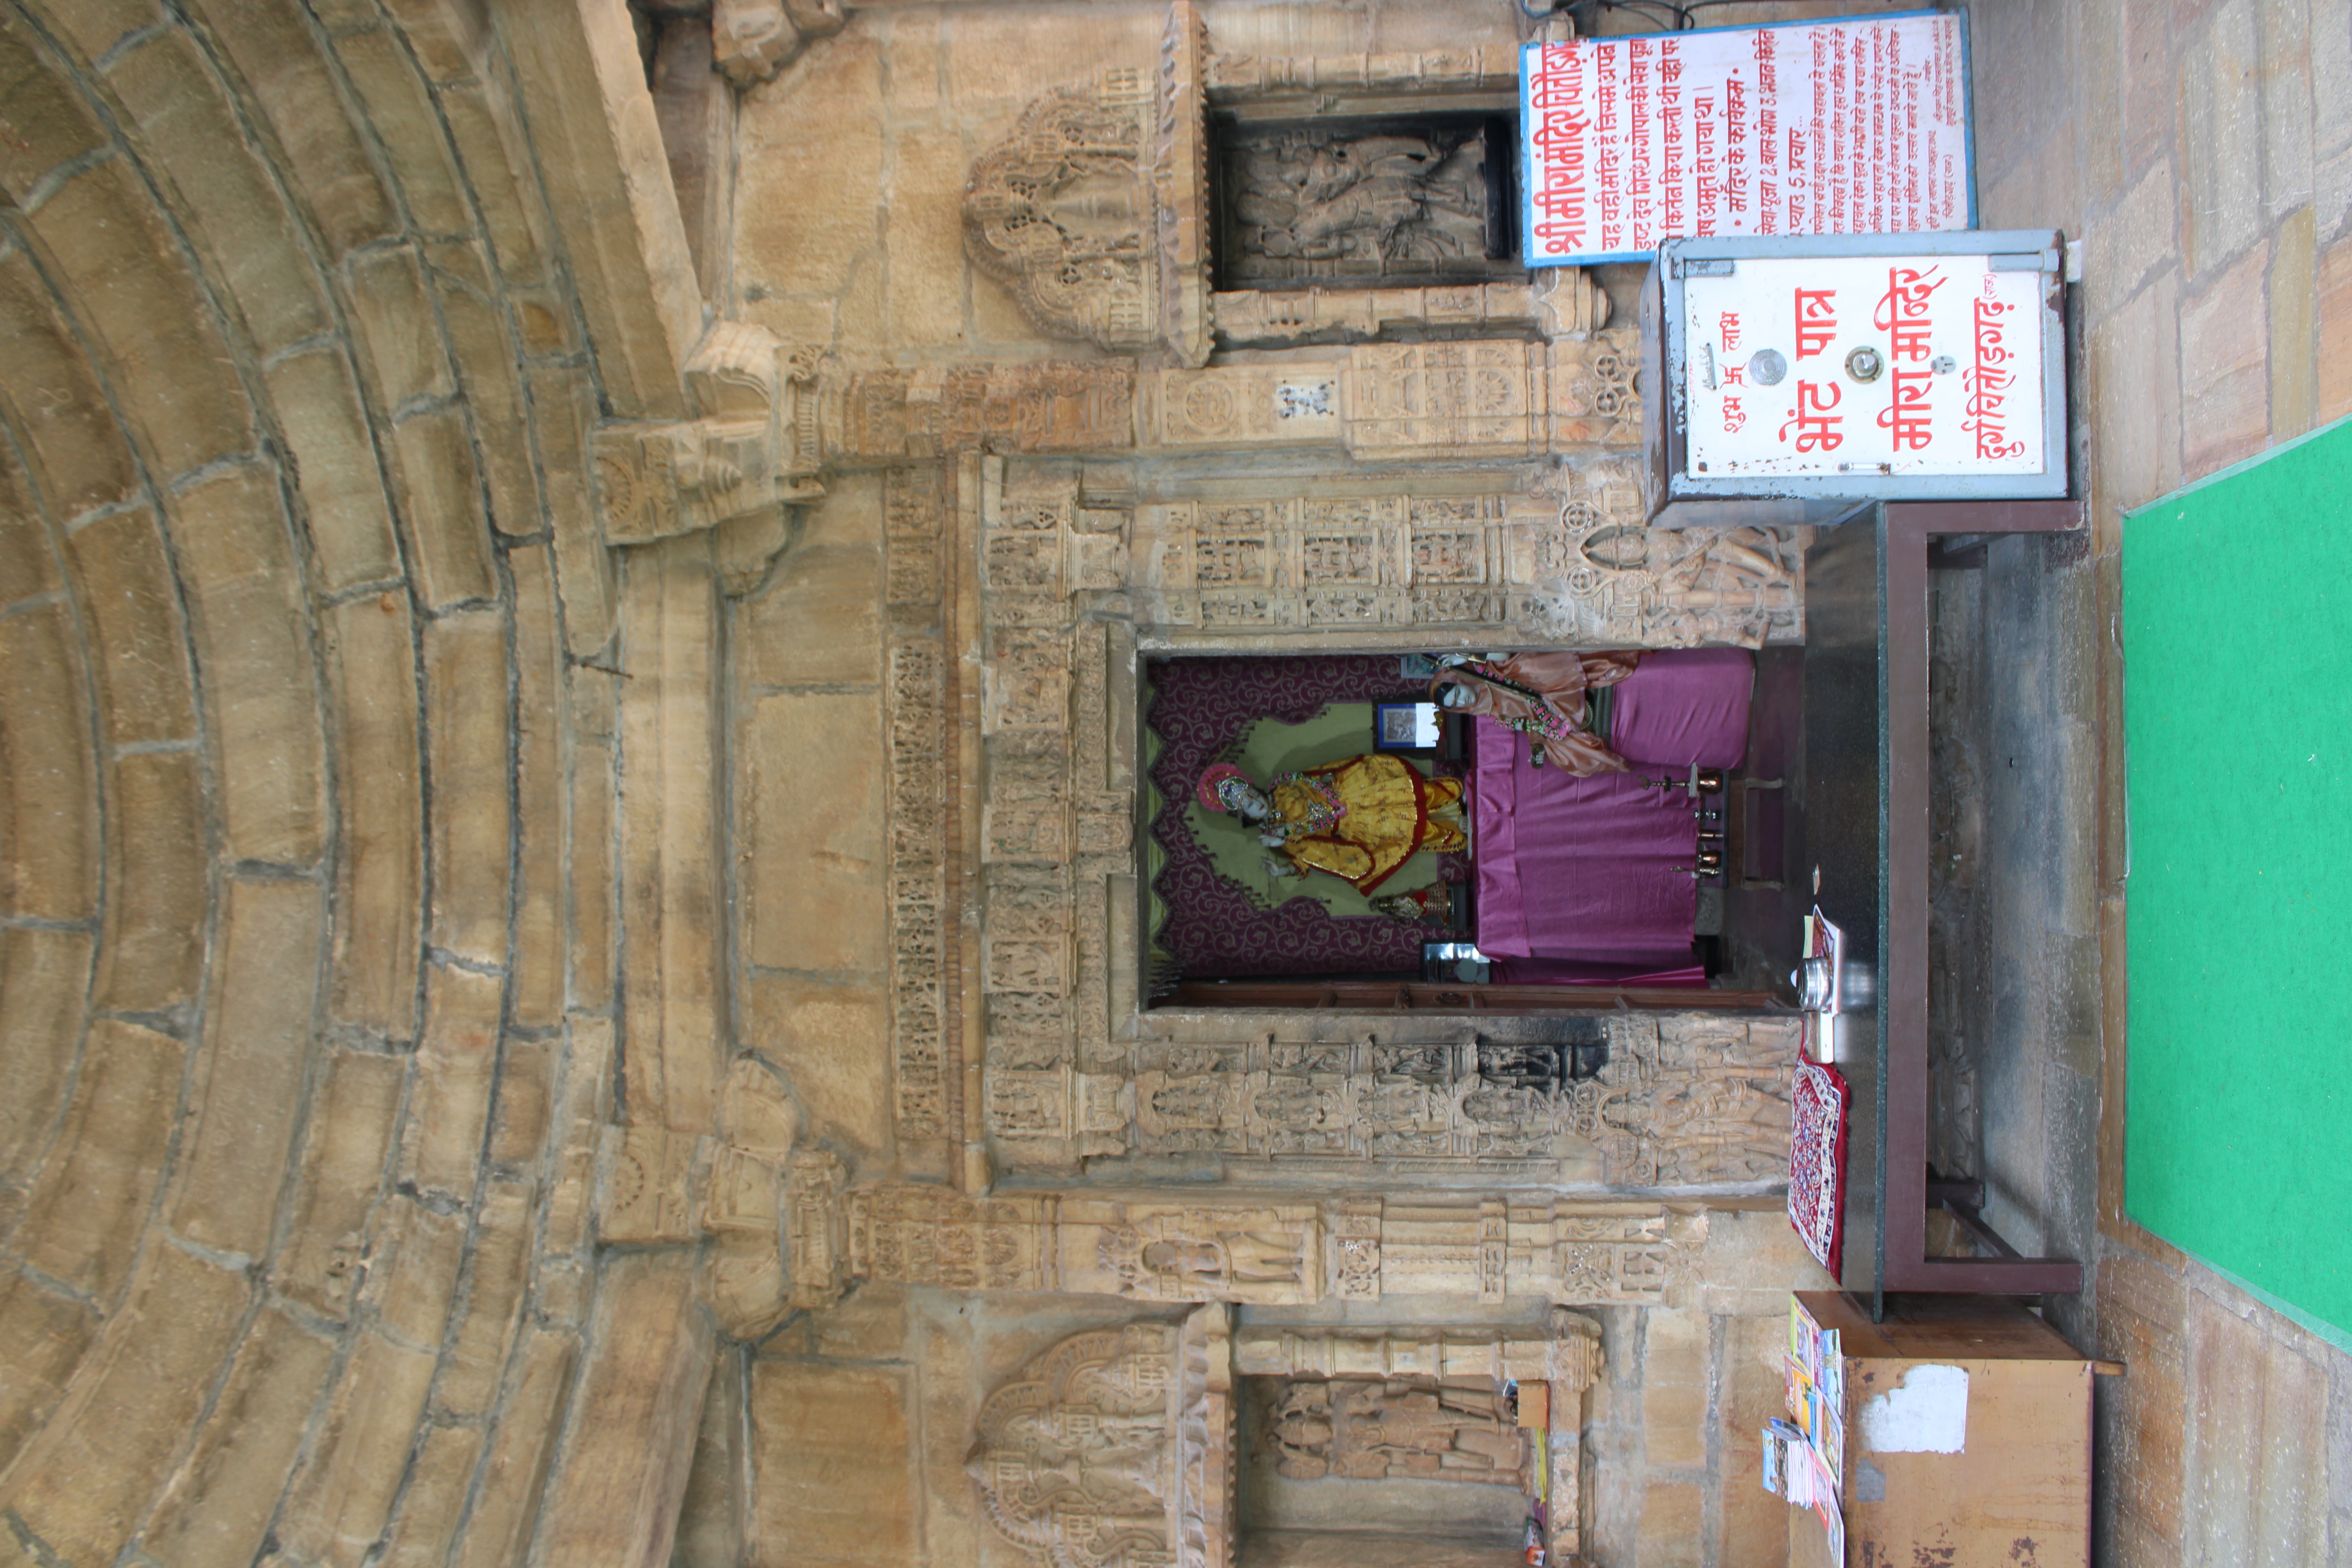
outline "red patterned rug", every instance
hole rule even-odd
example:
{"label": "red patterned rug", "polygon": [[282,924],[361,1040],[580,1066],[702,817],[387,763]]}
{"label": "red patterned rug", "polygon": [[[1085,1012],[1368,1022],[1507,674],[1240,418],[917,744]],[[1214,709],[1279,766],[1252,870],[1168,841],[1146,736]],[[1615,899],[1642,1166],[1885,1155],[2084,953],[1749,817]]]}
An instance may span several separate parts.
{"label": "red patterned rug", "polygon": [[1792,1224],[1810,1251],[1833,1275],[1839,1274],[1842,1259],[1843,1207],[1844,1199],[1849,1090],[1836,1068],[1811,1062],[1799,1063],[1792,1096],[1791,1163],[1787,1209]]}

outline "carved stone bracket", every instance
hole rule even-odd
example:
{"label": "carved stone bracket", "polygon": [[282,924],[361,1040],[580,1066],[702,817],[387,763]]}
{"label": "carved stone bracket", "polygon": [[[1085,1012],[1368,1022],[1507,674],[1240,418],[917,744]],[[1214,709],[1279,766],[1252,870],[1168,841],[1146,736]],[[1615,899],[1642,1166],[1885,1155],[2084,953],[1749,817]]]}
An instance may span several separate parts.
{"label": "carved stone bracket", "polygon": [[[606,1127],[597,1237],[609,1245],[709,1244],[703,1259],[702,1295],[726,1331],[740,1339],[757,1339],[793,1309],[825,1306],[839,1297],[843,1170],[835,1157],[820,1151],[796,1150],[799,1113],[774,1075],[753,1058],[735,1062],[720,1096],[719,1133],[703,1136],[655,1126]],[[788,1236],[793,1275],[787,1279]]]}
{"label": "carved stone bracket", "polygon": [[771,80],[814,40],[836,34],[845,24],[845,0],[713,0],[712,16],[714,64],[738,89]]}
{"label": "carved stone bracket", "polygon": [[1201,28],[1189,0],[1175,0],[1157,75],[1128,66],[1107,69],[1090,84],[1060,88],[1030,103],[1012,134],[981,156],[971,170],[962,208],[967,251],[982,268],[1011,289],[1025,314],[1048,334],[1090,341],[1110,350],[1130,352],[1163,346],[1183,364],[1205,363],[1210,347],[1204,131],[1201,90]]}
{"label": "carved stone bracket", "polygon": [[712,327],[685,367],[686,384],[700,418],[675,423],[609,423],[597,428],[593,441],[599,500],[607,543],[628,546],[698,531],[721,530],[722,545],[740,543],[745,571],[785,543],[783,505],[814,500],[824,494],[814,365],[808,354],[786,349],[766,328],[722,321]]}
{"label": "carved stone bracket", "polygon": [[966,1468],[995,1530],[1050,1568],[1225,1568],[1233,1557],[1235,1454],[1234,1409],[1229,1317],[1222,1307],[1203,1307],[1177,1323],[1139,1323],[1071,1336],[1037,1357],[982,1405]]}

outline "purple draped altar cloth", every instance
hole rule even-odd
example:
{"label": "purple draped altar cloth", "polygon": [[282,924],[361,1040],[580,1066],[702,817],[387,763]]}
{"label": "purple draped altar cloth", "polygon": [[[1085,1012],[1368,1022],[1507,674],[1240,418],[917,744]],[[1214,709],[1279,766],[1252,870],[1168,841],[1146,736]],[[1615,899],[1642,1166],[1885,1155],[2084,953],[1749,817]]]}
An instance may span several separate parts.
{"label": "purple draped altar cloth", "polygon": [[1168,915],[1155,940],[1179,961],[1186,976],[1204,978],[1419,971],[1423,931],[1386,918],[1337,916],[1311,897],[1294,898],[1272,910],[1258,909],[1237,885],[1219,875],[1185,825],[1185,810],[1201,773],[1261,718],[1302,724],[1331,703],[1371,701],[1415,694],[1415,683],[1401,678],[1396,655],[1291,658],[1186,658],[1153,661],[1148,723],[1163,743],[1150,772],[1162,801],[1150,830],[1166,857],[1154,884]]}
{"label": "purple draped altar cloth", "polygon": [[[1475,720],[1471,804],[1479,949],[1501,961],[1503,980],[1689,984],[1696,887],[1690,875],[1698,828],[1687,794],[1643,787],[1631,774],[1609,773],[1583,778],[1530,766],[1527,741],[1497,723]],[[1753,663],[1743,649],[1702,649],[1651,655],[1615,691],[1612,744],[1640,771],[1685,773],[1690,765],[1735,767],[1744,755]]]}

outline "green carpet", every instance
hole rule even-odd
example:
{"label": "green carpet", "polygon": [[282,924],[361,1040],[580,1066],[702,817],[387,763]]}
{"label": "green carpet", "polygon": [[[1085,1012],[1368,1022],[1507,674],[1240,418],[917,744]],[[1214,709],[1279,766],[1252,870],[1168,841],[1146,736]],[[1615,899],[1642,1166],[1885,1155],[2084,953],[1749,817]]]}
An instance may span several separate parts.
{"label": "green carpet", "polygon": [[2122,563],[2129,843],[2126,1210],[2143,1226],[2272,1298],[2335,1340],[2352,1332],[2352,1228],[2342,1214],[2342,1183],[2352,1151],[2352,870],[2344,855],[2352,802],[2352,559],[2342,532],[2352,526],[2352,421],[2344,421],[2127,515]]}

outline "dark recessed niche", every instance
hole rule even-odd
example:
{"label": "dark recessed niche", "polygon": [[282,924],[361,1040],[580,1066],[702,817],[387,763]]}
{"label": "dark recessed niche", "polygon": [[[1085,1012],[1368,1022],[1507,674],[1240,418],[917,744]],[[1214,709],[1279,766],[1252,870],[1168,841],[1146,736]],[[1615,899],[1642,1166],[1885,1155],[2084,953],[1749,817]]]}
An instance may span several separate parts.
{"label": "dark recessed niche", "polygon": [[1215,282],[1220,289],[1482,282],[1525,274],[1513,255],[1512,125],[1505,116],[1455,114],[1264,122],[1213,119],[1213,193],[1217,216]]}

